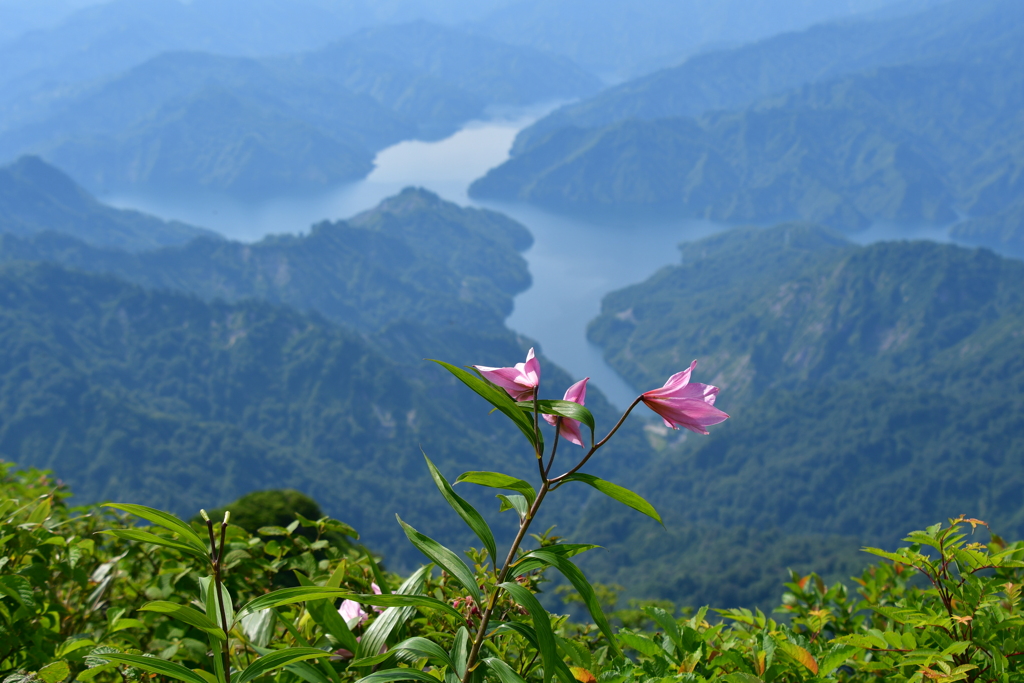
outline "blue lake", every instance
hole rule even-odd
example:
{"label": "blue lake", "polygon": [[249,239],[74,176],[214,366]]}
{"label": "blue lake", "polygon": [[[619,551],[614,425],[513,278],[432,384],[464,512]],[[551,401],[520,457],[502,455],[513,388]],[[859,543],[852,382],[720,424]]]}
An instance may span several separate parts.
{"label": "blue lake", "polygon": [[[318,221],[343,219],[370,208],[410,184],[426,188],[459,205],[487,207],[500,211],[523,223],[534,234],[534,244],[525,254],[534,281],[531,288],[518,296],[507,326],[538,341],[543,353],[577,377],[588,376],[618,407],[625,407],[638,393],[605,363],[598,348],[586,341],[586,326],[599,312],[602,297],[608,292],[642,280],[664,266],[679,262],[678,245],[728,228],[724,225],[698,220],[646,220],[611,222],[572,218],[524,204],[501,204],[471,200],[466,193],[469,184],[489,169],[505,161],[516,133],[544,111],[534,111],[483,122],[472,122],[447,139],[435,142],[405,141],[380,152],[375,159],[376,168],[366,179],[311,196],[243,203],[220,196],[181,199],[138,195],[117,195],[102,198],[109,203],[206,227],[240,241],[255,241],[268,234],[301,233]],[[850,238],[861,243],[889,239],[928,239],[948,242],[945,228],[913,228],[881,223]]]}

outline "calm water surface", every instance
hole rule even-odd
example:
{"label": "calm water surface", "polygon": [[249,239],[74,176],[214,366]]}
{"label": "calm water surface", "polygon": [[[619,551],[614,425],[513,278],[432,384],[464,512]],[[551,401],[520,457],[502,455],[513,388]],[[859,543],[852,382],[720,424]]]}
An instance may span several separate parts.
{"label": "calm water surface", "polygon": [[[643,280],[661,267],[679,262],[677,244],[719,232],[728,226],[697,220],[641,220],[627,223],[570,218],[527,205],[478,202],[467,197],[468,184],[505,160],[517,131],[545,112],[537,111],[490,121],[471,123],[450,137],[437,142],[405,141],[380,152],[375,159],[376,168],[366,179],[311,196],[244,203],[219,196],[178,198],[123,195],[104,197],[108,203],[210,228],[239,241],[255,241],[269,234],[305,232],[316,221],[344,219],[374,206],[409,185],[424,187],[460,205],[482,206],[500,211],[523,223],[534,235],[534,244],[525,254],[533,279],[533,287],[516,297],[514,311],[507,321],[509,327],[538,341],[545,354],[577,377],[588,376],[620,409],[629,404],[638,393],[604,362],[600,350],[586,340],[586,324],[599,313],[601,298],[608,292]],[[944,228],[909,229],[889,224],[879,224],[851,238],[860,243],[897,238],[949,241]]]}

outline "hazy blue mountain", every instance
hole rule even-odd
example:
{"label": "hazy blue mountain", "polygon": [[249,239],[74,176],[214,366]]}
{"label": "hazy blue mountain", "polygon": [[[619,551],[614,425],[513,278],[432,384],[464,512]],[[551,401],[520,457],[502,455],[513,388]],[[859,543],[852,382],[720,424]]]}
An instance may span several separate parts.
{"label": "hazy blue mountain", "polygon": [[513,148],[513,156],[524,151],[556,129],[565,127],[598,128],[627,119],[653,120],[681,116],[698,116],[712,110],[739,108],[799,86],[881,66],[932,60],[964,59],[981,55],[1007,60],[999,51],[1016,47],[1024,40],[1024,8],[1013,0],[953,0],[908,16],[863,18],[820,24],[800,32],[783,33],[745,46],[695,55],[681,64],[611,87],[592,97],[562,107],[520,132]]}
{"label": "hazy blue mountain", "polygon": [[219,238],[213,232],[175,221],[167,222],[136,211],[116,209],[98,202],[64,173],[36,157],[26,156],[7,166],[0,167],[0,232],[25,237],[47,231],[65,233],[92,247],[107,247],[133,252],[165,246],[183,244],[199,236],[215,241]]}
{"label": "hazy blue mountain", "polygon": [[1024,258],[1024,201],[1019,201],[1003,211],[987,216],[967,220],[954,225],[949,234],[958,241],[990,247],[994,250]]}
{"label": "hazy blue mountain", "polygon": [[509,43],[526,45],[565,55],[577,63],[597,73],[619,76],[632,76],[676,63],[702,49],[717,45],[739,44],[860,12],[902,4],[889,0],[848,0],[824,3],[807,0],[723,0],[711,3],[694,0],[651,0],[638,4],[626,4],[612,0],[564,0],[558,3],[539,0],[518,0],[492,12],[473,24],[476,30]]}
{"label": "hazy blue mountain", "polygon": [[419,21],[414,23],[390,25],[365,29],[346,39],[342,44],[360,52],[385,54],[410,67],[480,97],[489,104],[521,105],[549,100],[574,98],[594,93],[603,83],[592,74],[564,57],[523,46],[514,46],[492,39]]}
{"label": "hazy blue mountain", "polygon": [[[1024,523],[1016,493],[1022,483],[1024,359],[1019,352],[1024,313],[1024,264],[989,252],[924,242],[890,242],[861,247],[846,243],[835,233],[808,225],[785,225],[766,230],[742,229],[684,246],[682,264],[665,268],[645,282],[607,295],[589,337],[604,348],[609,362],[637,386],[649,386],[691,359],[699,359],[695,379],[722,387],[717,405],[732,416],[706,440],[652,426],[647,435],[663,454],[634,484],[671,520],[741,529],[780,528],[786,533],[860,536],[861,542],[893,542],[904,532],[960,513],[977,514],[1010,536],[1021,532]],[[594,561],[621,576],[643,576],[645,589],[669,596],[686,587],[688,578],[672,572],[691,549],[658,541],[653,529],[607,510],[584,512],[585,519],[605,519],[610,554]],[[620,552],[634,559],[617,568],[608,566]]]}
{"label": "hazy blue mountain", "polygon": [[565,128],[552,132],[534,146],[493,170],[470,186],[471,196],[530,201],[571,210],[658,209],[719,220],[765,222],[797,218],[853,230],[877,220],[940,224],[954,221],[958,209],[977,216],[1000,210],[1019,197],[1024,143],[1020,119],[1024,104],[1024,70],[1013,60],[954,63],[884,68],[802,88],[735,112],[712,112],[701,117],[622,122],[598,129]]}
{"label": "hazy blue mountain", "polygon": [[484,116],[488,105],[513,105],[592,93],[600,82],[563,58],[420,22],[369,31],[320,51],[260,60],[195,52],[166,52],[118,75],[87,86],[57,89],[56,94],[11,99],[0,127],[0,157],[30,153],[43,155],[74,175],[91,190],[107,192],[140,187],[163,190],[210,190],[248,197],[316,189],[366,176],[377,151],[406,138],[447,136],[468,120]]}

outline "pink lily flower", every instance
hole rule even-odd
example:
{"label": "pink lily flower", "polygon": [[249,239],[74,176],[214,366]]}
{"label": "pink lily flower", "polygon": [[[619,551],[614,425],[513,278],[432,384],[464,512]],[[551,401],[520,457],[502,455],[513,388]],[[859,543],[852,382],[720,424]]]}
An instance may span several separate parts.
{"label": "pink lily flower", "polygon": [[[562,417],[559,429],[559,433],[562,438],[582,447],[584,446],[580,429],[580,422],[576,420]],[[585,402],[586,388],[589,377],[570,386],[565,393],[564,400],[573,402],[582,406]],[[545,421],[554,426],[558,417],[546,414],[542,416]]]}
{"label": "pink lily flower", "polygon": [[530,348],[525,362],[517,364],[513,367],[497,368],[482,366],[473,366],[489,381],[502,388],[516,401],[532,400],[540,380],[540,364],[534,356],[534,349]]}
{"label": "pink lily flower", "polygon": [[[344,600],[339,609],[339,613],[350,627],[364,622],[369,616],[362,608],[360,603],[350,600]],[[381,591],[379,587],[375,582],[370,585],[374,594],[380,595]],[[380,612],[379,607],[374,610]]]}
{"label": "pink lily flower", "polygon": [[649,408],[662,417],[665,425],[676,430],[680,426],[700,434],[708,435],[706,427],[723,422],[730,416],[713,406],[719,389],[710,385],[689,382],[690,376],[697,363],[695,359],[689,368],[670,377],[662,388],[649,391],[641,395],[641,399]]}

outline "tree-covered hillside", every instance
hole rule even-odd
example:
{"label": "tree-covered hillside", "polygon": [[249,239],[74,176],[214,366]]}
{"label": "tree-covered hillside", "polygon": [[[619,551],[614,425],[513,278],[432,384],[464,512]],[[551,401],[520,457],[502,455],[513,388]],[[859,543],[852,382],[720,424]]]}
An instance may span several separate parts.
{"label": "tree-covered hillside", "polygon": [[[156,505],[190,517],[201,507],[213,508],[252,490],[289,486],[313,496],[331,513],[358,525],[366,540],[389,556],[393,566],[411,566],[418,554],[405,541],[393,514],[430,521],[431,532],[463,549],[470,543],[465,532],[440,509],[420,448],[452,479],[464,469],[496,469],[527,477],[535,467],[516,432],[439,367],[421,360],[415,369],[390,359],[383,345],[311,315],[257,301],[207,304],[189,295],[145,290],[107,276],[78,273],[50,264],[9,263],[0,267],[0,456],[24,466],[47,467],[77,489],[82,502],[112,499]],[[477,357],[457,358],[453,348],[443,358],[457,363],[519,361],[525,353],[513,335],[476,345]],[[548,391],[559,396],[570,379],[554,365],[544,364]],[[589,403],[610,427],[607,406],[595,391]],[[482,506],[498,505],[491,496],[463,492]],[[569,509],[580,506],[585,492],[566,497]]]}
{"label": "tree-covered hillside", "polygon": [[[638,386],[647,386],[681,363],[697,357],[702,378],[722,388],[719,405],[733,417],[707,440],[687,439],[656,425],[646,428],[650,441],[663,452],[656,465],[641,472],[636,485],[670,520],[723,527],[723,534],[752,533],[752,543],[765,543],[758,530],[858,537],[863,542],[889,542],[906,526],[931,524],[955,513],[975,515],[1013,534],[1024,528],[1024,512],[1019,501],[1024,443],[1024,359],[1021,336],[1024,325],[1024,264],[986,252],[924,242],[888,242],[859,248],[822,229],[805,225],[785,225],[767,230],[739,230],[683,247],[683,264],[664,269],[645,282],[609,295],[590,330],[590,338],[604,347],[610,363]],[[665,547],[644,525],[616,519],[609,509],[607,543],[660,550],[658,560],[633,551],[633,571],[648,578],[645,589],[672,594],[667,568],[693,552],[685,547]]]}
{"label": "tree-covered hillside", "polygon": [[959,209],[977,217],[1003,211],[1020,193],[1020,161],[1024,147],[1020,117],[1024,107],[1024,72],[1015,58],[1009,61],[893,67],[806,87],[737,112],[710,113],[697,119],[678,118],[655,121],[626,121],[593,131],[567,127],[550,134],[546,140],[489,172],[470,187],[472,196],[531,201],[564,208],[670,209],[681,214],[730,222],[806,219],[845,229],[862,228],[877,220],[938,224],[954,222]]}
{"label": "tree-covered hillside", "polygon": [[376,331],[384,325],[400,320],[485,330],[503,329],[502,321],[511,312],[512,297],[530,284],[525,261],[517,252],[528,247],[532,239],[524,227],[501,214],[486,210],[463,209],[428,192],[411,188],[350,220],[315,224],[307,235],[271,236],[253,244],[214,239],[198,239],[186,245],[132,254],[116,249],[97,249],[59,233],[46,233],[23,239],[4,235],[0,260],[38,260],[58,262],[82,270],[110,273],[147,287],[191,292],[207,299],[221,298],[230,301],[253,297],[317,312],[330,319],[364,331]]}

